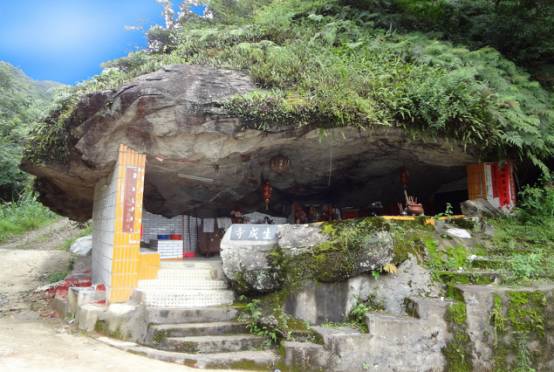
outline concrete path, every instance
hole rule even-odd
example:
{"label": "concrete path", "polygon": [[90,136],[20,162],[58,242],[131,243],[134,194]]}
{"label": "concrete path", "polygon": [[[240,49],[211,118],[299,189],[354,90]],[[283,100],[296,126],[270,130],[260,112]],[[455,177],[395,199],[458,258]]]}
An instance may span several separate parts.
{"label": "concrete path", "polygon": [[33,291],[39,286],[47,283],[47,278],[50,273],[67,270],[72,255],[58,249],[66,239],[73,237],[79,232],[68,220],[61,220],[52,225],[30,233],[23,237],[0,246],[0,371],[5,372],[19,371],[32,372],[55,372],[106,371],[130,372],[183,371],[192,369],[187,367],[154,360],[120,351],[74,331],[61,320],[49,317],[51,313],[45,301]]}
{"label": "concrete path", "polygon": [[138,372],[143,371],[154,372],[161,371],[166,372],[195,370],[181,365],[167,363],[132,354],[116,349],[85,336],[71,333],[59,320],[49,320],[23,321],[4,318],[0,320],[0,371],[5,372],[80,372],[97,371]]}

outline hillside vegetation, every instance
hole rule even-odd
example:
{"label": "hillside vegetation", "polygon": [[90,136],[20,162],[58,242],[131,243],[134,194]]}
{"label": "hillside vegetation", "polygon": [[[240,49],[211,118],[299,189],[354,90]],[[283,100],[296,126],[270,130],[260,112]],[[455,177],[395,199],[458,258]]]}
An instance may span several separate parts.
{"label": "hillside vegetation", "polygon": [[27,184],[28,176],[18,168],[21,157],[23,144],[32,125],[47,113],[53,98],[55,89],[59,84],[52,82],[33,81],[20,70],[0,60],[0,201],[9,201],[18,199]]}
{"label": "hillside vegetation", "polygon": [[33,81],[20,70],[0,60],[0,242],[25,232],[42,226],[54,220],[57,216],[37,201],[30,189],[30,176],[19,169],[19,164],[22,154],[24,144],[34,123],[46,115],[53,100],[55,88],[59,87],[59,84],[52,82]]}
{"label": "hillside vegetation", "polygon": [[422,0],[343,0],[343,4],[348,4],[365,12],[377,26],[402,32],[417,31],[426,32],[438,38],[464,44],[473,49],[490,46],[496,49],[509,59],[526,68],[540,81],[550,88],[554,87],[554,40],[551,36],[554,32],[554,3],[550,0]]}
{"label": "hillside vegetation", "polygon": [[348,6],[338,0],[235,1],[220,0],[209,2],[214,19],[187,18],[182,26],[171,29],[154,28],[149,35],[155,50],[135,52],[124,58],[106,63],[104,73],[75,88],[73,94],[60,103],[58,109],[46,124],[37,127],[27,155],[36,161],[62,160],[72,139],[66,129],[80,95],[103,89],[116,89],[136,76],[154,71],[167,64],[184,63],[204,64],[247,71],[259,87],[257,92],[233,98],[227,105],[228,111],[261,129],[306,125],[323,127],[352,126],[367,128],[374,126],[397,126],[423,137],[445,136],[461,140],[467,146],[481,151],[483,160],[510,157],[530,160],[548,173],[541,160],[551,156],[554,149],[554,100],[552,94],[531,78],[528,73],[490,47],[473,50],[419,33],[398,33],[378,27],[370,10],[362,10]]}

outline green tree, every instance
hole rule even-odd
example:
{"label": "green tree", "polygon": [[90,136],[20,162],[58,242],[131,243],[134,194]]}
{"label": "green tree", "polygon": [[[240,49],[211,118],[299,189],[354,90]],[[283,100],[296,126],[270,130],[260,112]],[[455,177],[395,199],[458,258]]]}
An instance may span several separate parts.
{"label": "green tree", "polygon": [[28,181],[28,176],[18,168],[22,153],[22,148],[30,127],[48,111],[55,89],[59,84],[51,82],[34,82],[21,71],[6,63],[0,61],[0,201],[9,201],[17,199],[24,189]]}

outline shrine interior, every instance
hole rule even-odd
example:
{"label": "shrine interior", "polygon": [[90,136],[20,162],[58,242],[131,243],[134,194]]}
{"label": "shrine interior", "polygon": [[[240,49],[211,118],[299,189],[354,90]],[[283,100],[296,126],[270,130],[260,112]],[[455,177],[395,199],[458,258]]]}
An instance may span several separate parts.
{"label": "shrine interior", "polygon": [[[219,254],[219,244],[227,228],[232,224],[240,223],[259,224],[308,223],[387,215],[423,215],[432,216],[447,210],[456,214],[460,213],[460,203],[468,199],[466,166],[447,167],[401,164],[392,171],[372,174],[359,171],[360,163],[309,183],[294,182],[294,175],[288,172],[288,159],[284,158],[271,170],[260,170],[255,179],[241,180],[237,185],[227,184],[203,175],[175,174],[165,182],[159,177],[167,177],[167,173],[157,173],[157,164],[146,168],[142,244],[143,249],[157,249],[163,259],[215,255]],[[416,209],[408,208],[408,204],[416,204]],[[163,184],[172,185],[166,189],[160,188]]]}

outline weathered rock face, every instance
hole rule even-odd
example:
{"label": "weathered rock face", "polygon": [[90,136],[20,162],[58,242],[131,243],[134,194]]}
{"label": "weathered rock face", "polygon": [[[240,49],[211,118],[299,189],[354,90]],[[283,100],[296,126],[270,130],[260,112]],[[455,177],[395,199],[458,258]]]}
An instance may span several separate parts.
{"label": "weathered rock face", "polygon": [[289,296],[286,303],[285,308],[288,313],[311,324],[320,324],[328,321],[335,322],[343,322],[356,304],[361,301],[365,301],[371,298],[373,302],[381,305],[388,314],[399,315],[405,315],[405,299],[409,297],[439,297],[441,293],[441,287],[432,280],[430,272],[418,264],[416,258],[412,256],[400,265],[396,274],[383,275],[377,280],[368,274],[358,275],[346,281],[335,283],[325,283],[309,282],[303,283],[302,288]]}
{"label": "weathered rock face", "polygon": [[[282,255],[288,258],[294,258],[306,253],[314,253],[318,245],[330,239],[320,231],[320,225],[278,225],[275,240],[256,241],[232,240],[233,229],[242,225],[234,225],[226,233],[221,243],[221,255],[224,273],[230,280],[239,285],[239,290],[266,293],[279,289],[283,283],[285,273],[272,261],[275,248],[279,248]],[[367,237],[355,258],[348,262],[350,275],[353,276],[381,268],[386,264],[392,261],[393,253],[393,239],[389,232],[383,231],[377,231]],[[323,277],[332,281],[336,268],[321,268],[330,272]],[[333,261],[334,257],[325,254],[332,255],[336,252],[319,253],[325,261]],[[337,268],[343,267],[341,257],[337,257],[334,263]],[[343,273],[337,271],[337,276]]]}
{"label": "weathered rock face", "polygon": [[494,206],[488,201],[484,199],[476,199],[474,200],[468,200],[462,203],[461,204],[461,209],[464,215],[468,217],[476,217],[480,218],[485,217],[498,217],[507,214],[507,212],[501,209]]}
{"label": "weathered rock face", "polygon": [[518,287],[459,285],[458,287],[462,292],[466,308],[466,315],[465,330],[469,339],[473,369],[477,371],[497,370],[501,369],[508,370],[516,369],[522,362],[522,355],[528,355],[527,369],[541,371],[554,371],[554,340],[552,336],[554,329],[554,287],[551,283],[536,284],[532,287]]}
{"label": "weathered rock face", "polygon": [[327,327],[321,326],[312,328],[322,339],[323,345],[310,343],[284,342],[285,363],[294,370],[352,372],[373,371],[396,371],[400,372],[423,371],[444,371],[446,363],[442,350],[446,345],[449,335],[444,317],[446,311],[451,303],[438,299],[417,297],[405,299],[418,310],[417,317],[391,315],[383,312],[368,312],[365,317],[369,333],[363,333],[358,330],[347,327]]}
{"label": "weathered rock face", "polygon": [[221,243],[221,257],[223,265],[223,270],[225,274],[232,282],[236,289],[245,292],[249,291],[262,292],[270,292],[279,288],[282,284],[282,273],[274,268],[271,264],[269,260],[270,255],[277,243],[276,241],[258,242],[252,242],[248,243],[242,242],[233,242],[229,238],[227,233]]}
{"label": "weathered rock face", "polygon": [[[231,96],[249,92],[255,88],[249,77],[239,72],[194,65],[173,65],[134,80],[117,91],[100,92],[82,98],[70,120],[70,159],[64,163],[48,162],[38,165],[25,158],[21,167],[38,177],[37,189],[43,202],[57,212],[78,220],[85,220],[91,216],[93,191],[96,182],[109,174],[115,161],[119,144],[124,144],[147,155],[144,207],[152,212],[169,216],[185,213],[201,214],[205,211],[230,209],[238,205],[246,209],[255,209],[261,206],[260,186],[263,179],[269,179],[273,187],[272,208],[296,198],[325,199],[345,205],[377,200],[394,201],[402,198],[398,170],[405,165],[411,172],[411,191],[422,198],[437,189],[440,184],[463,178],[465,173],[463,166],[474,158],[453,142],[416,140],[399,129],[379,127],[369,130],[349,128],[328,129],[324,134],[318,129],[309,127],[268,132],[254,129],[226,114],[223,105]],[[277,154],[290,158],[290,167],[285,174],[273,172],[269,162]]]}
{"label": "weathered rock face", "polygon": [[438,297],[441,292],[441,288],[432,278],[430,272],[418,264],[416,257],[410,256],[410,258],[401,264],[398,268],[398,272],[390,275],[383,275],[377,280],[368,276],[361,276],[354,278],[349,281],[349,297],[346,312],[348,313],[356,303],[356,301],[365,300],[371,297],[377,302],[382,304],[385,310],[389,313],[397,315],[404,314],[404,299],[411,296],[430,297]]}

